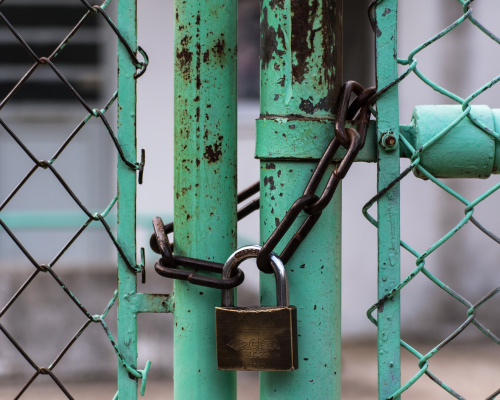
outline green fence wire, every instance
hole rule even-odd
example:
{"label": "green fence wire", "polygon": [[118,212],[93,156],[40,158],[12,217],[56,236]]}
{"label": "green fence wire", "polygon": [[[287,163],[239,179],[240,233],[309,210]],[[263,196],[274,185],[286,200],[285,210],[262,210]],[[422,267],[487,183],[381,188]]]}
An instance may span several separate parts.
{"label": "green fence wire", "polygon": [[[39,160],[12,127],[1,118],[2,133],[9,135],[32,162],[32,167],[8,196],[0,204],[0,224],[34,269],[30,276],[3,307],[0,312],[0,330],[33,369],[33,374],[20,390],[16,398],[20,398],[39,376],[48,375],[68,398],[74,398],[57,376],[57,366],[68,351],[92,323],[101,325],[110,344],[116,353],[119,363],[133,379],[141,379],[143,391],[149,364],[142,370],[135,368],[136,360],[125,358],[105,321],[106,316],[117,300],[117,291],[101,314],[92,314],[79,300],[56,272],[56,265],[62,256],[79,238],[88,227],[96,225],[107,234],[110,242],[116,249],[121,261],[133,274],[142,273],[144,266],[144,260],[139,264],[127,254],[109,226],[106,219],[119,200],[119,195],[114,196],[104,210],[92,211],[79,198],[57,170],[57,160],[67,147],[80,133],[85,125],[94,119],[100,122],[102,133],[108,136],[115,147],[119,157],[129,170],[142,172],[143,163],[127,158],[110,124],[105,115],[117,99],[117,91],[99,108],[92,108],[84,97],[57,67],[58,56],[71,48],[73,38],[81,27],[93,18],[101,18],[123,47],[131,65],[136,69],[135,79],[146,71],[147,57],[143,50],[129,44],[105,10],[112,1],[108,0],[100,5],[93,5],[84,0],[74,0],[82,5],[82,14],[78,23],[62,38],[59,45],[46,54],[39,54],[17,29],[14,21],[10,21],[1,10],[5,0],[0,0],[0,20],[32,60],[33,64],[0,102],[0,111],[13,99],[18,91],[28,82],[35,71],[43,68],[51,71],[81,105],[83,114],[81,122],[74,128],[49,160]],[[420,371],[386,399],[396,398],[425,375],[455,398],[464,399],[461,395],[432,372],[430,366],[432,358],[470,326],[474,326],[494,343],[500,344],[500,339],[477,319],[477,310],[500,292],[500,285],[487,293],[478,301],[472,302],[452,289],[433,274],[432,268],[426,265],[428,258],[470,221],[494,241],[500,244],[500,239],[479,223],[473,216],[474,208],[499,189],[499,183],[475,199],[469,200],[452,189],[421,164],[422,156],[449,134],[453,134],[452,129],[466,118],[496,141],[500,141],[500,133],[489,128],[486,123],[474,114],[472,103],[475,99],[500,81],[500,76],[488,82],[464,99],[430,80],[418,67],[418,53],[431,46],[463,24],[472,24],[494,42],[500,44],[500,38],[484,26],[474,17],[472,1],[457,0],[457,6],[462,8],[463,15],[452,24],[409,53],[406,58],[397,57],[397,63],[406,68],[400,76],[390,84],[379,89],[378,98],[383,99],[394,87],[411,74],[415,74],[422,82],[460,106],[461,113],[452,123],[436,132],[431,139],[416,148],[403,136],[398,137],[405,151],[410,156],[411,164],[399,176],[379,191],[363,208],[363,214],[377,228],[380,223],[369,214],[369,210],[403,179],[409,179],[412,171],[463,203],[465,216],[458,218],[456,226],[426,250],[419,252],[406,242],[401,241],[401,247],[415,257],[415,267],[413,271],[376,302],[368,311],[368,317],[376,326],[378,322],[374,312],[396,296],[417,276],[424,276],[464,307],[464,319],[451,334],[426,353],[422,353],[405,341],[401,341],[401,346],[415,356]],[[39,169],[55,177],[61,186],[77,205],[87,220],[70,238],[48,264],[42,264],[34,257],[1,216],[3,211],[14,199],[23,186],[32,179]],[[48,274],[84,315],[86,320],[49,366],[39,366],[21,344],[19,340],[6,329],[1,320],[19,298],[41,274]],[[373,28],[378,27],[374,9],[386,6],[387,0],[374,0],[369,8]],[[500,389],[486,398],[493,399],[500,395]]]}
{"label": "green fence wire", "polygon": [[[443,129],[437,128],[430,139],[416,148],[402,135],[399,136],[403,151],[408,154],[411,161],[409,167],[405,169],[394,179],[377,193],[363,208],[363,215],[378,229],[381,216],[378,221],[368,213],[370,208],[386,196],[389,191],[398,185],[401,180],[408,179],[412,171],[418,176],[428,180],[429,184],[435,185],[463,204],[464,216],[457,217],[457,223],[452,229],[424,251],[418,251],[410,244],[402,240],[399,246],[415,257],[415,268],[385,295],[378,300],[367,312],[368,317],[373,324],[378,325],[377,319],[374,315],[375,311],[382,308],[392,299],[396,298],[404,288],[418,276],[424,276],[464,307],[463,320],[450,335],[438,343],[428,352],[422,353],[405,341],[401,340],[401,346],[417,358],[418,372],[389,396],[380,398],[395,399],[425,375],[456,399],[464,399],[464,397],[433,373],[430,365],[433,358],[470,326],[474,326],[494,343],[500,344],[500,338],[480,322],[477,316],[478,309],[500,292],[499,285],[474,303],[455,291],[433,273],[432,264],[426,265],[430,256],[449,240],[466,224],[470,221],[495,242],[500,243],[500,239],[477,221],[473,216],[475,208],[500,188],[500,184],[496,184],[477,198],[470,200],[455,191],[422,165],[422,158],[434,146],[442,141],[446,135],[453,135],[453,130],[461,121],[468,120],[496,141],[500,141],[500,133],[488,127],[486,122],[476,115],[471,103],[480,95],[491,88],[500,81],[500,75],[485,84],[466,97],[462,98],[434,82],[420,70],[418,63],[418,56],[421,51],[434,44],[463,24],[472,24],[494,42],[500,45],[500,38],[484,26],[474,16],[472,0],[467,1],[459,0],[456,7],[461,7],[463,13],[456,21],[413,50],[404,58],[398,56],[396,63],[407,68],[392,83],[383,88],[379,88],[379,98],[386,96],[390,88],[394,87],[411,74],[415,74],[422,82],[460,106],[461,111],[457,117]],[[389,1],[375,0],[370,4],[369,13],[375,33],[379,36],[377,18],[381,13],[375,12],[377,8],[387,9]],[[500,393],[500,388],[485,399],[495,399]],[[393,24],[395,24],[396,12],[394,12]],[[388,232],[379,232],[381,236]]]}
{"label": "green fence wire", "polygon": [[[80,5],[80,19],[60,40],[60,44],[45,54],[38,54],[30,40],[25,40],[16,26],[16,22],[7,17],[8,13],[3,0],[0,3],[0,23],[4,25],[17,41],[18,47],[23,49],[32,60],[32,66],[25,71],[21,79],[10,88],[7,95],[0,101],[0,111],[15,97],[17,92],[29,81],[34,72],[41,69],[50,70],[81,106],[83,119],[69,134],[49,160],[39,160],[34,152],[27,146],[13,128],[0,117],[1,133],[9,135],[32,162],[32,167],[12,191],[0,204],[0,225],[24,255],[27,263],[33,265],[33,272],[0,311],[0,321],[24,292],[43,274],[49,274],[67,296],[68,301],[72,301],[85,316],[86,321],[48,366],[42,366],[36,363],[18,339],[0,322],[0,330],[33,369],[33,374],[20,390],[16,398],[21,397],[37,378],[42,375],[49,376],[61,390],[67,398],[74,398],[58,377],[56,368],[61,360],[91,324],[99,324],[102,328],[117,356],[119,365],[124,368],[132,379],[142,379],[142,389],[143,393],[149,366],[149,361],[143,371],[134,367],[136,360],[124,356],[105,321],[105,317],[115,304],[118,294],[117,290],[101,314],[92,314],[76,296],[58,274],[55,268],[61,258],[90,225],[97,226],[106,233],[111,244],[116,248],[119,258],[133,274],[140,274],[144,268],[144,258],[142,252],[142,262],[138,266],[135,259],[127,255],[119,240],[114,234],[106,219],[112,210],[120,201],[118,193],[109,201],[109,205],[103,210],[91,211],[75,193],[56,168],[58,159],[76,137],[80,137],[83,129],[91,120],[96,119],[101,123],[100,133],[109,137],[113,144],[120,159],[130,171],[138,171],[141,180],[144,163],[126,157],[121,144],[106,117],[106,113],[117,100],[119,92],[112,93],[107,101],[98,108],[91,107],[85,98],[65,76],[58,67],[58,57],[72,48],[72,40],[80,29],[87,26],[94,19],[101,19],[123,48],[128,56],[128,61],[137,70],[133,78],[137,78],[145,72],[148,61],[146,54],[140,47],[136,50],[128,43],[106,11],[112,0],[107,0],[99,5],[91,4],[85,0],[78,0],[74,2]],[[54,176],[64,190],[73,200],[88,220],[70,237],[66,243],[48,264],[42,264],[28,251],[28,247],[18,238],[1,216],[5,208],[16,199],[16,195],[27,182],[35,179],[35,173],[38,169]],[[30,7],[25,7],[23,13],[30,13]],[[32,15],[31,19],[36,20],[38,15]],[[135,214],[130,217],[135,221]]]}

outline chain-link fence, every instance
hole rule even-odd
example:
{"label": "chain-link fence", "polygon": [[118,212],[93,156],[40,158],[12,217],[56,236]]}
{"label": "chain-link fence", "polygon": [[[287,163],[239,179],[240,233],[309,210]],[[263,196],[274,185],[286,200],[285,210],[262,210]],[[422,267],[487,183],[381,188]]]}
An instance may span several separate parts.
{"label": "chain-link fence", "polygon": [[[118,41],[120,50],[136,74],[127,78],[133,81],[145,72],[148,62],[146,54],[140,47],[136,50],[122,34],[106,10],[117,6],[108,0],[97,6],[84,0],[64,3],[28,4],[5,1],[0,1],[0,12],[2,43],[2,68],[12,67],[4,72],[1,86],[0,115],[1,134],[10,138],[17,148],[9,154],[3,154],[3,162],[22,176],[0,204],[0,224],[8,237],[2,237],[2,243],[13,242],[24,258],[19,263],[21,271],[25,264],[31,265],[33,271],[0,309],[0,329],[4,336],[23,358],[26,365],[31,367],[30,378],[20,385],[16,398],[20,398],[41,375],[49,376],[68,399],[74,397],[58,376],[58,366],[77,341],[85,335],[92,324],[101,325],[110,350],[115,352],[119,363],[134,380],[145,380],[149,365],[143,370],[136,369],[136,359],[128,359],[123,353],[104,319],[117,301],[118,290],[97,314],[80,301],[57,269],[68,263],[66,255],[81,242],[87,229],[104,231],[106,239],[118,254],[119,259],[134,276],[144,271],[144,261],[137,266],[134,254],[130,254],[130,243],[125,247],[108,221],[115,221],[117,203],[122,204],[116,188],[102,209],[93,206],[98,203],[87,193],[82,193],[78,178],[84,177],[86,165],[97,164],[116,171],[116,166],[111,163],[99,163],[101,158],[115,160],[113,153],[103,153],[92,146],[85,155],[86,163],[83,167],[76,163],[63,163],[60,170],[57,163],[75,144],[89,139],[88,125],[92,125],[100,138],[107,138],[124,166],[135,175],[138,170],[141,182],[145,156],[140,162],[126,156],[117,134],[106,116],[115,106],[119,97],[116,86],[107,94],[94,84],[104,80],[98,62],[103,52],[91,44],[106,40]],[[46,310],[43,298],[36,301],[38,313],[50,313],[60,316],[53,329],[66,325],[64,314],[59,311],[69,301],[77,306],[71,313],[83,313],[84,323],[73,334],[69,341],[53,350],[60,352],[48,365],[38,362],[25,335],[17,335],[3,322],[13,313],[19,312],[15,306],[42,277],[48,275],[65,295],[65,300],[59,300],[56,309]],[[44,196],[53,200],[52,212],[32,213],[32,218],[47,221],[38,223],[38,242],[43,247],[51,247],[42,239],[49,238],[55,226],[64,226],[65,213],[60,207],[68,197],[80,212],[73,220],[81,222],[75,232],[65,234],[65,244],[52,255],[33,246],[23,233],[18,232],[15,218],[6,218],[5,210],[16,209],[16,202],[25,188],[38,180],[35,204],[42,204]],[[72,115],[79,115],[80,122],[66,131],[66,135],[52,151],[52,156],[40,159],[38,142],[50,141],[51,132],[44,136],[43,124],[68,111],[67,104],[72,104]],[[34,121],[31,132],[26,133],[26,127],[9,121],[9,115],[14,109],[23,112],[27,121]],[[87,192],[100,192],[102,183],[91,176],[92,183]],[[33,322],[25,321],[23,330],[30,331],[39,329]],[[47,175],[63,189],[57,191],[47,184]],[[75,179],[64,178],[81,167]],[[47,332],[39,332],[42,347]],[[30,161],[21,166],[16,156]],[[107,36],[95,30],[96,25],[107,32]],[[135,103],[133,98],[132,107],[125,111],[133,114]],[[134,224],[135,214],[126,218]],[[99,176],[104,177],[109,172],[102,170]],[[35,140],[28,138],[30,133],[37,136]],[[36,227],[37,221],[31,220],[31,225]],[[117,115],[112,111],[111,122]],[[84,263],[93,258],[83,257]],[[87,252],[97,251],[90,247]]]}
{"label": "chain-link fence", "polygon": [[[58,45],[52,47],[42,46],[18,19],[28,12],[6,0],[0,2],[1,38],[9,37],[10,47],[4,54],[18,54],[29,59],[31,64],[20,73],[18,63],[12,62],[18,76],[10,81],[3,79],[0,83],[0,132],[15,145],[29,165],[0,204],[0,225],[23,259],[22,263],[34,268],[21,286],[15,290],[0,310],[0,328],[6,341],[19,354],[30,371],[30,376],[19,386],[18,399],[42,376],[49,377],[67,398],[73,398],[71,392],[59,377],[58,367],[74,345],[86,335],[91,325],[99,325],[110,350],[116,352],[119,363],[133,379],[144,379],[148,369],[140,370],[136,367],[136,361],[120,351],[120,346],[104,320],[117,301],[117,292],[99,310],[94,311],[72,291],[71,283],[58,272],[70,250],[81,241],[84,232],[94,228],[100,230],[118,254],[119,260],[134,275],[143,272],[144,262],[138,265],[116,233],[111,223],[120,197],[115,192],[101,209],[84,195],[77,195],[82,189],[74,190],[75,182],[66,178],[68,170],[58,168],[58,161],[85,132],[85,128],[91,124],[98,125],[99,135],[107,139],[116,152],[120,163],[130,172],[141,174],[144,164],[129,157],[117,135],[109,114],[115,112],[117,97],[116,86],[103,101],[93,90],[91,86],[80,81],[80,74],[67,68],[67,63],[59,61],[69,53],[83,65],[88,65],[93,53],[80,43],[79,34],[97,22],[119,43],[128,63],[137,71],[127,79],[139,77],[146,69],[147,57],[141,49],[136,50],[119,30],[106,11],[113,6],[113,1],[109,0],[100,5],[93,5],[84,0],[73,0],[74,5],[64,15],[54,7],[44,14],[59,21],[77,19],[72,23],[59,24],[54,33],[62,33]],[[411,181],[411,171],[462,203],[465,217],[457,214],[455,227],[426,249],[419,251],[403,240],[400,245],[415,259],[415,267],[402,281],[370,308],[367,316],[376,325],[375,312],[397,296],[418,277],[427,279],[444,293],[463,307],[463,319],[447,337],[435,343],[429,351],[423,351],[407,340],[401,342],[402,347],[416,357],[417,373],[388,398],[395,398],[425,375],[455,398],[464,398],[453,385],[443,382],[440,376],[432,372],[432,360],[469,327],[474,327],[493,343],[500,344],[500,339],[478,318],[478,310],[493,299],[500,289],[494,285],[480,299],[472,300],[454,290],[446,281],[435,273],[433,255],[463,227],[470,221],[496,243],[500,243],[500,239],[477,221],[473,211],[499,188],[500,184],[493,185],[489,190],[472,200],[452,188],[452,184],[439,178],[440,174],[425,167],[424,157],[454,133],[454,128],[467,121],[497,143],[500,139],[500,135],[491,123],[483,120],[481,110],[473,106],[477,97],[493,87],[500,77],[491,80],[465,98],[435,83],[424,73],[417,61],[419,53],[452,34],[464,24],[471,24],[493,42],[500,43],[500,39],[473,16],[473,1],[456,1],[455,6],[461,9],[461,16],[452,24],[409,53],[407,57],[396,60],[403,69],[398,80],[385,88],[379,88],[380,99],[391,89],[413,74],[430,87],[458,105],[459,112],[450,122],[436,130],[423,142],[416,145],[404,135],[399,136],[404,155],[410,159],[410,165],[395,179],[383,188],[364,207],[363,214],[373,225],[378,226],[378,221],[369,214],[370,209],[392,189],[403,181]],[[76,312],[83,315],[84,321],[67,342],[57,349],[59,354],[48,364],[38,362],[24,338],[14,333],[4,322],[9,315],[16,312],[15,305],[44,276],[55,282],[59,291],[64,294],[64,301],[76,305]],[[46,261],[36,254],[28,240],[13,227],[16,223],[4,212],[14,205],[25,187],[44,174],[52,177],[68,199],[77,207],[83,221],[76,231],[66,237],[64,245]],[[29,96],[40,99],[40,107],[57,115],[60,102],[74,102],[78,107],[81,118],[47,158],[41,158],[22,132],[2,114],[11,106]],[[37,74],[46,76],[58,85],[48,89],[38,81]],[[377,0],[372,3],[370,14],[376,29],[375,6],[384,6],[385,0]],[[97,151],[88,154],[88,163],[97,162]],[[60,100],[52,107],[47,101],[48,97]],[[500,394],[498,389],[485,398],[492,399]],[[37,26],[36,13],[32,13],[32,23]],[[40,235],[45,235],[51,228],[46,226]],[[53,214],[51,223],[62,216]],[[49,189],[43,188],[40,194],[41,198]],[[136,216],[131,215],[132,226]],[[110,153],[98,156],[110,157]],[[115,165],[107,165],[114,171]],[[25,329],[31,329],[28,321]],[[42,301],[37,307],[45,306]]]}
{"label": "chain-link fence", "polygon": [[[399,138],[403,154],[410,159],[410,165],[373,197],[363,208],[363,215],[377,228],[385,215],[379,215],[378,220],[369,213],[370,209],[403,181],[412,181],[411,173],[442,190],[463,205],[462,210],[465,216],[454,213],[454,227],[425,249],[418,250],[402,238],[400,246],[415,259],[415,267],[397,285],[390,288],[368,311],[368,317],[376,326],[379,322],[374,315],[405,292],[405,287],[424,277],[446,294],[463,306],[463,318],[446,337],[437,341],[426,351],[421,350],[418,342],[412,345],[404,337],[400,346],[416,357],[417,372],[390,395],[381,398],[397,398],[425,375],[456,399],[465,399],[458,388],[443,381],[439,374],[432,371],[433,359],[446,352],[444,348],[464,334],[468,327],[474,327],[493,343],[500,344],[500,338],[482,322],[477,312],[500,291],[498,283],[490,282],[490,287],[479,299],[471,300],[459,293],[437,273],[439,260],[431,256],[450,240],[469,222],[475,225],[488,239],[500,244],[500,239],[474,217],[474,210],[500,188],[500,183],[492,184],[491,188],[475,198],[470,199],[454,190],[452,181],[440,179],[467,177],[470,172],[464,172],[471,162],[463,155],[458,157],[462,164],[452,171],[453,165],[444,165],[436,169],[429,157],[435,156],[449,161],[447,153],[479,151],[470,144],[484,139],[490,143],[492,153],[480,157],[490,158],[493,164],[494,147],[498,145],[500,135],[495,124],[496,112],[473,105],[479,96],[489,90],[500,81],[500,75],[488,81],[464,98],[454,93],[452,88],[444,87],[434,81],[425,71],[425,66],[418,63],[419,53],[447,37],[466,24],[471,24],[496,44],[500,44],[500,38],[475,18],[473,1],[460,0],[448,6],[451,14],[456,11],[453,7],[461,10],[460,17],[403,57],[398,53],[397,64],[403,67],[399,72],[399,78],[384,88],[379,88],[383,97],[392,88],[413,74],[429,87],[443,95],[448,101],[459,106],[454,108],[437,106],[417,108],[413,116],[413,125],[419,123],[424,114],[449,112],[446,123],[442,122],[439,117],[425,127],[428,131],[413,141],[402,130]],[[369,13],[375,34],[380,37],[377,18],[381,18],[394,11],[393,4],[383,0],[376,0],[371,3]],[[421,219],[430,216],[423,211],[418,215],[419,221],[410,229],[418,231],[420,235],[431,236],[421,228]],[[466,134],[461,136],[462,142],[460,147],[454,148],[450,146],[453,135],[461,135],[460,129],[466,129]],[[495,168],[490,163],[490,171],[472,173],[474,177],[486,178]],[[496,398],[500,393],[500,389],[484,395],[486,399]],[[473,277],[475,265],[469,265],[466,272]],[[385,224],[385,230],[378,231],[381,236],[390,235]],[[424,303],[429,294],[421,293],[420,300]],[[404,29],[404,21],[400,21],[400,30]],[[379,351],[383,353],[383,345],[379,342]],[[385,15],[378,11],[385,8]],[[386,274],[381,269],[378,274]],[[472,381],[465,384],[473,385]],[[407,311],[411,312],[411,305]]]}

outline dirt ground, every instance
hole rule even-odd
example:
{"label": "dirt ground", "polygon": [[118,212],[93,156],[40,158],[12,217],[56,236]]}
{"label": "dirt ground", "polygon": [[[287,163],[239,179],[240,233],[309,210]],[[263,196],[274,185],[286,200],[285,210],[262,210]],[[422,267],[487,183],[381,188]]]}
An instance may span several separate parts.
{"label": "dirt ground", "polygon": [[[485,399],[500,387],[500,349],[495,346],[474,347],[467,345],[450,345],[430,361],[430,370],[468,400]],[[343,346],[342,363],[342,400],[377,400],[377,353],[374,344],[360,343],[350,343]],[[88,384],[65,382],[71,394],[78,400],[89,400],[112,399],[115,393],[116,387],[114,382],[103,382]],[[452,399],[453,397],[438,386],[427,377],[423,377],[402,395],[402,399],[411,400],[431,400]],[[238,400],[258,400],[258,373],[241,372],[238,381]],[[26,400],[57,400],[66,398],[55,385],[37,385],[30,388],[20,399]],[[171,381],[152,381],[147,382],[146,396],[140,398],[146,400],[164,400],[173,399],[173,386]],[[418,370],[416,358],[403,351],[402,356],[402,373],[404,382],[410,379]],[[3,385],[0,389],[0,400],[14,399],[19,390],[19,385]],[[419,352],[429,351],[432,347],[420,345]]]}

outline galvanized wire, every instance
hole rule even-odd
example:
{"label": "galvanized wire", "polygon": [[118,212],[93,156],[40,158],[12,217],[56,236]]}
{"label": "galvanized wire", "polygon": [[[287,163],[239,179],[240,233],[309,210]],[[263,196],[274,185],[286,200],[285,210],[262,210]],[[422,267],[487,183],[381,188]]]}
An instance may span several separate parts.
{"label": "galvanized wire", "polygon": [[[429,361],[446,346],[461,334],[470,326],[474,326],[494,343],[500,344],[499,338],[477,319],[477,310],[500,292],[500,285],[487,293],[478,301],[473,303],[452,289],[444,282],[436,277],[426,265],[427,258],[449,240],[466,224],[470,221],[495,242],[500,244],[500,238],[481,225],[473,216],[475,207],[500,188],[500,184],[497,184],[474,200],[468,200],[434,176],[420,164],[422,154],[446,135],[463,120],[467,119],[496,140],[500,140],[500,133],[491,129],[472,112],[471,103],[474,99],[495,85],[500,81],[500,75],[483,85],[464,99],[434,82],[417,67],[418,63],[416,56],[424,49],[434,44],[462,24],[471,23],[493,41],[500,44],[500,39],[473,16],[472,0],[457,0],[462,7],[462,15],[453,23],[410,52],[406,58],[397,58],[397,64],[408,67],[395,81],[378,91],[373,100],[383,97],[388,89],[398,84],[408,76],[413,73],[424,83],[461,106],[462,112],[458,117],[419,148],[415,148],[400,134],[400,140],[406,151],[410,156],[411,164],[399,176],[367,202],[361,211],[371,224],[378,228],[378,221],[369,214],[369,209],[393,187],[413,171],[417,171],[419,176],[423,177],[456,199],[464,205],[464,214],[453,228],[423,252],[416,251],[409,243],[401,241],[399,245],[415,257],[416,266],[410,274],[384,296],[379,299],[367,312],[368,319],[377,326],[377,320],[373,313],[386,302],[399,294],[418,275],[426,277],[440,289],[464,306],[464,321],[456,327],[455,331],[423,355],[408,343],[402,340],[400,345],[417,358],[419,371],[387,399],[395,399],[425,375],[456,399],[464,399],[464,397],[430,371]],[[368,12],[373,29],[376,31],[375,7],[383,4],[384,0],[375,0],[370,4]],[[500,388],[486,398],[494,400],[500,393]]]}
{"label": "galvanized wire", "polygon": [[[64,75],[56,66],[57,58],[67,47],[71,46],[71,40],[89,18],[101,18],[113,34],[124,47],[137,71],[134,77],[138,78],[146,71],[148,60],[146,53],[139,47],[135,51],[127,42],[105,10],[112,0],[107,0],[100,5],[94,5],[85,0],[74,0],[86,6],[79,21],[53,50],[50,54],[44,55],[37,54],[2,11],[2,1],[0,1],[0,20],[32,59],[33,63],[21,78],[0,102],[0,111],[9,103],[17,92],[30,78],[38,68],[49,68],[68,91],[80,104],[85,113],[83,118],[49,160],[39,160],[10,125],[0,118],[0,125],[32,162],[32,168],[0,204],[0,215],[4,209],[16,196],[21,188],[32,179],[35,172],[40,169],[50,172],[87,218],[86,222],[73,234],[48,265],[39,263],[1,217],[0,225],[24,255],[29,263],[33,265],[34,270],[28,278],[0,310],[0,320],[41,273],[50,275],[65,293],[68,299],[74,303],[86,318],[85,322],[48,367],[40,366],[34,361],[16,338],[0,322],[0,330],[29,365],[34,369],[34,373],[17,394],[16,399],[20,397],[40,375],[48,375],[67,398],[74,399],[57,376],[55,370],[58,364],[68,351],[92,323],[101,325],[120,363],[133,379],[142,379],[141,393],[144,392],[149,361],[144,370],[139,370],[131,365],[135,360],[127,361],[120,351],[105,321],[106,316],[116,302],[117,290],[102,314],[92,315],[56,272],[55,267],[60,258],[75,242],[91,223],[95,223],[100,225],[127,266],[136,273],[142,272],[144,268],[144,253],[142,248],[141,265],[128,257],[106,221],[107,216],[117,203],[118,195],[113,197],[106,208],[100,212],[92,212],[75,193],[70,186],[59,173],[55,166],[59,157],[92,118],[99,120],[104,133],[108,135],[119,157],[131,170],[139,171],[139,180],[142,181],[142,173],[144,166],[144,151],[139,162],[127,159],[115,134],[105,115],[117,99],[117,92],[113,93],[100,109],[92,108]],[[26,13],[30,13],[30,7],[25,7]],[[139,54],[143,61],[139,61]]]}

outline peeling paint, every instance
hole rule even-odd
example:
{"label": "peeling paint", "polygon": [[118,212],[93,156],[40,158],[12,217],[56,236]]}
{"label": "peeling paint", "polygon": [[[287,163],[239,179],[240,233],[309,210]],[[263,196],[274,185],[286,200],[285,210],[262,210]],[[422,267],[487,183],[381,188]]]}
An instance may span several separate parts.
{"label": "peeling paint", "polygon": [[220,157],[222,156],[221,145],[220,143],[215,143],[213,146],[209,145],[205,147],[205,152],[203,155],[209,162],[210,163],[219,161]]}
{"label": "peeling paint", "polygon": [[[267,69],[270,62],[274,59],[275,55],[279,57],[285,54],[285,51],[278,49],[278,33],[273,26],[269,26],[268,19],[268,11],[266,7],[262,10],[261,33],[261,50],[260,54],[261,58],[261,69]],[[279,27],[279,35],[284,42],[284,34]]]}
{"label": "peeling paint", "polygon": [[271,176],[269,177],[264,177],[264,186],[267,186],[269,183],[269,189],[271,190],[275,190],[276,188],[273,177]]}

